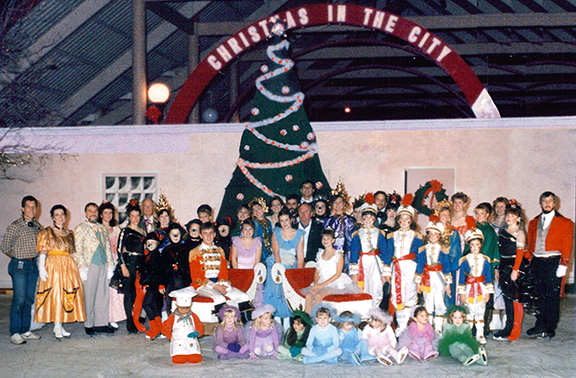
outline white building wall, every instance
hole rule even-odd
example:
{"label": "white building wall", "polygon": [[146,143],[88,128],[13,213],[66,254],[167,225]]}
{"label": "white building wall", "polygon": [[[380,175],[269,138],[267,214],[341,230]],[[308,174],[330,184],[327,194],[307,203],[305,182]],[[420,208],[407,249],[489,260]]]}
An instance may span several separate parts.
{"label": "white building wall", "polygon": [[[455,168],[455,191],[463,191],[471,197],[469,214],[478,202],[490,201],[501,195],[518,199],[531,219],[539,213],[538,196],[542,191],[551,190],[560,197],[560,211],[566,216],[575,219],[576,117],[551,117],[546,118],[478,120],[474,119],[448,120],[324,123],[313,124],[319,143],[321,164],[332,187],[341,178],[352,198],[369,191],[383,190],[404,193],[404,169],[413,167],[430,168]],[[104,191],[102,179],[104,174],[156,174],[158,178],[158,195],[163,192],[174,209],[176,216],[182,224],[195,217],[195,210],[201,203],[209,203],[217,210],[235,166],[243,126],[236,124],[214,125],[67,127],[22,130],[19,134],[6,137],[1,143],[21,142],[39,147],[56,147],[66,154],[62,160],[57,154],[40,171],[23,167],[14,173],[24,180],[0,180],[2,211],[0,215],[0,238],[8,225],[20,214],[20,199],[27,194],[35,195],[41,203],[40,224],[50,225],[49,208],[60,202],[69,209],[71,229],[84,220],[83,207],[89,201],[101,203]],[[0,255],[0,287],[10,287],[10,279],[6,271],[7,257]]]}

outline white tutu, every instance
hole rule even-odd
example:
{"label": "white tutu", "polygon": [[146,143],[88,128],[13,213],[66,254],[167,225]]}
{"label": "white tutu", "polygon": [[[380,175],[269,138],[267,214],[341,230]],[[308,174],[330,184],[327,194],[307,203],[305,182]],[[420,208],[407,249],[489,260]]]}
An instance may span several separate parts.
{"label": "white tutu", "polygon": [[[337,270],[337,264],[340,257],[343,253],[341,250],[337,250],[335,254],[328,260],[323,259],[322,255],[325,251],[321,249],[317,254],[316,263],[316,269],[319,273],[319,278],[318,283],[320,284],[326,281],[336,274]],[[331,294],[356,294],[362,292],[361,288],[356,284],[353,281],[347,274],[342,273],[339,278],[322,289],[327,291]],[[301,290],[302,294],[306,295],[310,290],[313,285],[310,286]]]}

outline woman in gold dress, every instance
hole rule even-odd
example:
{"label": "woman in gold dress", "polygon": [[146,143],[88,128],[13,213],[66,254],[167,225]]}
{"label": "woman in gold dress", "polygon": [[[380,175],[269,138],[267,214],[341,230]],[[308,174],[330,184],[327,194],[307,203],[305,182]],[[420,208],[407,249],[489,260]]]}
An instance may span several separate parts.
{"label": "woman in gold dress", "polygon": [[38,234],[37,250],[39,254],[39,272],[40,278],[36,303],[35,321],[45,323],[54,322],[54,335],[59,340],[65,337],[69,337],[70,333],[63,328],[62,323],[85,322],[85,309],[83,288],[77,264],[72,256],[75,252],[73,232],[65,228],[67,211],[63,205],[54,205],[50,211],[54,225],[45,228]]}

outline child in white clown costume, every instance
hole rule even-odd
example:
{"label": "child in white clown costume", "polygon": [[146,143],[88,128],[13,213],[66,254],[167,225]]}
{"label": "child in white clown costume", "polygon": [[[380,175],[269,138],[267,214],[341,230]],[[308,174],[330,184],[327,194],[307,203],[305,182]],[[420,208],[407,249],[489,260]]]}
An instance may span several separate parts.
{"label": "child in white clown costume", "polygon": [[425,258],[422,276],[416,275],[417,289],[418,293],[423,293],[426,311],[429,313],[429,323],[434,326],[436,333],[441,334],[444,322],[444,313],[446,312],[445,299],[445,294],[451,297],[451,286],[452,280],[451,267],[449,255],[449,246],[445,246],[441,244],[441,236],[444,232],[445,228],[442,223],[434,221],[430,221],[426,228],[427,234],[425,248]]}
{"label": "child in white clown costume", "polygon": [[406,203],[411,202],[409,197],[405,196],[403,203],[398,209],[396,217],[399,229],[387,235],[386,252],[384,256],[385,268],[383,274],[387,281],[391,281],[391,303],[394,308],[398,325],[395,335],[399,336],[406,327],[411,315],[412,308],[417,304],[416,276],[422,273],[425,262],[425,258],[422,235],[411,228],[414,221],[415,209]]}
{"label": "child in white clown costume", "polygon": [[383,254],[386,249],[386,238],[385,233],[374,226],[377,213],[377,208],[375,204],[368,203],[364,203],[360,209],[362,216],[363,226],[352,234],[352,238],[350,254],[350,275],[354,282],[358,283],[362,287],[364,292],[372,295],[372,307],[377,307],[382,300],[383,294],[384,267]]}
{"label": "child in white clown costume", "polygon": [[467,231],[465,235],[466,242],[472,251],[461,259],[460,274],[458,289],[458,293],[461,297],[461,302],[466,304],[469,310],[468,317],[471,327],[476,325],[476,339],[482,344],[486,344],[484,333],[484,316],[486,304],[494,292],[491,270],[490,259],[481,253],[482,245],[484,238],[482,232],[478,229],[474,228]]}
{"label": "child in white clown costume", "polygon": [[197,315],[191,311],[192,302],[192,298],[198,294],[194,288],[190,287],[172,291],[169,295],[176,299],[176,309],[163,324],[163,332],[170,340],[170,352],[173,363],[181,364],[186,363],[198,363],[202,361],[201,350],[198,340],[204,333],[204,327]]}

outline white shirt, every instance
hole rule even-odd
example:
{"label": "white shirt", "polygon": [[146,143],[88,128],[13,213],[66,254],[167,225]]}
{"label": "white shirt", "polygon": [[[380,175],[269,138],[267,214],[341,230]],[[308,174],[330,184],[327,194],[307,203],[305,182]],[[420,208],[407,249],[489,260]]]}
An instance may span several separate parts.
{"label": "white shirt", "polygon": [[304,256],[306,256],[307,250],[307,246],[310,232],[311,228],[312,221],[311,219],[309,223],[306,227],[302,225],[303,224],[299,222],[298,227],[299,229],[304,231],[304,235],[303,239],[304,247],[303,252]]}
{"label": "white shirt", "polygon": [[145,228],[146,227],[146,232],[150,232],[154,230],[154,220],[153,216],[148,218],[145,216],[143,216]]}
{"label": "white shirt", "polygon": [[541,217],[543,217],[544,221],[543,225],[543,229],[547,229],[550,225],[551,222],[555,215],[555,210],[552,210],[550,213],[546,214],[542,214]]}

